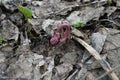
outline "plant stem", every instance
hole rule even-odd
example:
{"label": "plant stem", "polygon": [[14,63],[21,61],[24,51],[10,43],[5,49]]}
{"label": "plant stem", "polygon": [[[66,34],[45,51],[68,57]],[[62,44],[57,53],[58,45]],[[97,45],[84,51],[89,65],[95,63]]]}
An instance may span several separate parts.
{"label": "plant stem", "polygon": [[30,24],[27,18],[27,23],[28,29],[27,30],[29,33],[31,37],[35,39],[35,38],[31,32],[30,29]]}

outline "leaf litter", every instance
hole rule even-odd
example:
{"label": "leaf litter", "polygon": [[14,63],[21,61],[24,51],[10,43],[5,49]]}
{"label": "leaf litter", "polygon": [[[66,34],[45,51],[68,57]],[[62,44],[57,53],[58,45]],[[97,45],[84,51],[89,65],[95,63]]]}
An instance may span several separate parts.
{"label": "leaf litter", "polygon": [[[5,1],[0,0],[0,37],[4,39],[0,42],[0,79],[9,80],[24,80],[22,79],[29,80],[87,80],[120,80],[119,59],[120,45],[119,41],[120,27],[119,21],[120,19],[119,9],[120,0],[112,0],[109,5],[108,0],[101,0],[97,1],[85,0],[82,1],[78,0],[40,0],[42,1],[34,0],[26,0],[22,1],[16,0],[3,0]],[[57,25],[65,23],[70,24],[71,32],[69,36],[65,40],[59,44],[53,46],[50,42],[50,40],[56,33]],[[28,12],[23,16],[17,9],[17,4],[21,4],[23,7],[27,7],[27,9],[30,9],[30,19],[28,21],[30,24],[30,28],[28,33],[27,29],[27,22],[25,19],[25,15],[29,16]],[[59,30],[61,35],[63,31],[63,36],[67,28]],[[36,37],[34,38],[31,37],[30,33]],[[32,16],[31,14],[32,10]]]}

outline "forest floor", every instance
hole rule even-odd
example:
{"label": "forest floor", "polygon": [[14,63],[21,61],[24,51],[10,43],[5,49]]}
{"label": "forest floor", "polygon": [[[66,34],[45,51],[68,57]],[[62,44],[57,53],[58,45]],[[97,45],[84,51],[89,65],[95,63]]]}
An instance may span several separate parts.
{"label": "forest floor", "polygon": [[[119,80],[120,78],[120,0],[0,0],[0,80]],[[23,6],[32,11],[32,17],[26,20],[25,15],[19,11],[18,4]],[[28,12],[25,9],[24,12]]]}

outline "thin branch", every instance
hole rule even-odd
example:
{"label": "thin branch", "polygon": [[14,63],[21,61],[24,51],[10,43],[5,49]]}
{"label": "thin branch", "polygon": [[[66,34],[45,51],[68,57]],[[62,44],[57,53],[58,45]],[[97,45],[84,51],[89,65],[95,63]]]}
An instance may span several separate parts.
{"label": "thin branch", "polygon": [[115,22],[112,20],[107,19],[103,19],[99,21],[106,21],[110,22],[119,27],[120,27],[120,24]]}
{"label": "thin branch", "polygon": [[110,70],[110,71],[105,73],[96,79],[97,80],[98,80],[106,76],[110,73],[116,69],[120,67],[120,65],[119,65],[115,67]]}
{"label": "thin branch", "polygon": [[[92,56],[98,61],[99,61],[100,64],[106,72],[108,72],[112,70],[112,67],[111,69],[110,65],[105,59],[101,58],[100,54],[93,48],[84,41],[81,39],[74,36],[72,38],[78,42],[87,49]],[[114,72],[110,72],[112,73],[108,74],[111,78],[113,80],[119,80],[119,79]]]}

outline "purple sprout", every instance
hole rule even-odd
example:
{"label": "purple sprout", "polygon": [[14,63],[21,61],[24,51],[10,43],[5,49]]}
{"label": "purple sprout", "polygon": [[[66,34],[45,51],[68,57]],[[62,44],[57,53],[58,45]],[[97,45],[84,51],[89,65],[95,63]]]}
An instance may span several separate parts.
{"label": "purple sprout", "polygon": [[[53,45],[66,41],[66,40],[70,33],[70,24],[66,23],[62,23],[64,24],[59,24],[56,31],[54,35],[51,39],[50,41],[52,45]],[[62,29],[64,29],[65,27],[65,30],[63,34],[62,36]]]}

